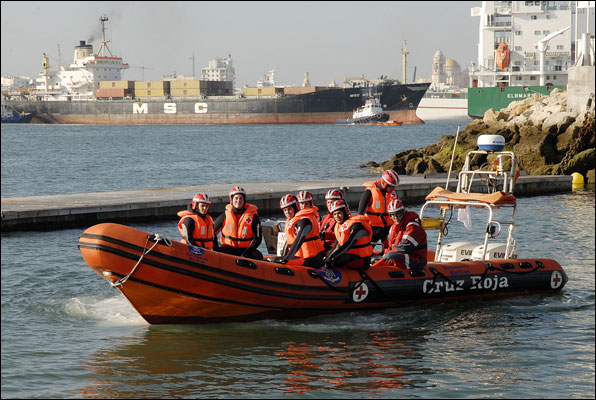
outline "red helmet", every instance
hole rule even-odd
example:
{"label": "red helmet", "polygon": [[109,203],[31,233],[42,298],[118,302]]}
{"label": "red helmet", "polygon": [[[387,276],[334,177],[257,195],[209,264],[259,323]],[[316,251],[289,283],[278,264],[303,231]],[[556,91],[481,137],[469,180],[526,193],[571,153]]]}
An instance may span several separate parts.
{"label": "red helmet", "polygon": [[326,200],[336,200],[343,199],[343,195],[341,191],[336,189],[332,189],[328,191],[325,197]]}
{"label": "red helmet", "polygon": [[230,190],[229,195],[230,202],[232,202],[232,199],[235,194],[242,194],[246,199],[246,193],[244,189],[244,188],[237,186]]}
{"label": "red helmet", "polygon": [[313,201],[313,199],[312,194],[308,191],[300,191],[297,196],[297,198],[298,202],[302,203],[303,202]]}
{"label": "red helmet", "polygon": [[296,204],[297,202],[296,196],[295,196],[292,194],[288,194],[284,196],[283,196],[280,201],[280,208],[282,208],[282,209]]}
{"label": "red helmet", "polygon": [[198,203],[202,203],[211,204],[211,201],[208,195],[204,193],[197,193],[193,198],[191,203],[190,204],[192,209],[195,210],[197,209]]}
{"label": "red helmet", "polygon": [[204,193],[197,193],[193,198],[193,200],[191,201],[198,203],[204,203],[211,204],[211,201],[208,195]]}
{"label": "red helmet", "polygon": [[405,210],[405,208],[402,202],[398,199],[394,199],[389,202],[388,207],[388,213],[390,214]]}
{"label": "red helmet", "polygon": [[348,210],[347,206],[344,200],[338,200],[334,201],[329,210],[330,213],[332,213],[342,208],[343,208],[345,213],[347,214]]}
{"label": "red helmet", "polygon": [[386,170],[382,175],[382,181],[385,182],[385,185],[389,185],[395,187],[399,186],[399,177],[396,171],[389,169],[391,170]]}

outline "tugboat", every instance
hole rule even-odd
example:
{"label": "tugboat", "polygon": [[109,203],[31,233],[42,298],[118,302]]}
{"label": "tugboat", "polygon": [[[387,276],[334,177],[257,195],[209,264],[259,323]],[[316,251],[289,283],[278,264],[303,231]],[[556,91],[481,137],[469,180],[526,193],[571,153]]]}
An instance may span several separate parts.
{"label": "tugboat", "polygon": [[[264,260],[252,260],[182,243],[165,237],[114,223],[104,223],[90,227],[80,236],[78,246],[85,261],[91,269],[123,294],[142,317],[150,324],[227,322],[274,318],[286,318],[328,313],[389,308],[444,302],[559,292],[568,280],[567,274],[556,260],[545,258],[518,258],[513,234],[516,200],[513,191],[517,175],[515,154],[503,150],[504,139],[497,135],[483,135],[479,150],[468,152],[467,166],[471,156],[493,158],[498,161],[486,169],[474,170],[465,166],[459,176],[456,193],[438,186],[428,195],[420,213],[423,225],[440,229],[437,250],[423,269],[416,271],[381,265],[359,270],[327,267],[319,268],[281,264]],[[467,208],[484,209],[488,214],[483,243],[466,242],[450,247],[442,243],[453,213]],[[479,176],[488,184],[488,193],[472,192],[471,188],[477,188]],[[493,242],[505,225],[508,229],[506,241],[502,246]],[[441,214],[436,218],[427,218],[431,206],[437,207]],[[501,218],[499,211],[510,212]]]}
{"label": "tugboat", "polygon": [[370,124],[383,123],[389,121],[389,115],[383,112],[383,106],[378,98],[366,99],[364,105],[354,110],[352,118],[337,120],[337,124]]}
{"label": "tugboat", "polygon": [[23,112],[19,113],[14,112],[7,104],[2,103],[1,106],[2,113],[1,116],[1,123],[29,123],[32,118],[32,114]]}

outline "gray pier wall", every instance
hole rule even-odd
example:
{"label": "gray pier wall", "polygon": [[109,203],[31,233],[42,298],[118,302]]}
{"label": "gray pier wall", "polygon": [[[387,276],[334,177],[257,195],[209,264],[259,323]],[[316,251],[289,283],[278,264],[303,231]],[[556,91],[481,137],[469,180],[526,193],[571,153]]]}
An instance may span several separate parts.
{"label": "gray pier wall", "polygon": [[[212,198],[212,204],[209,213],[215,217],[221,213],[229,202],[228,194],[230,189],[238,184],[216,184],[210,185],[110,192],[7,198],[1,198],[1,227],[2,233],[13,231],[54,229],[78,227],[88,227],[101,222],[114,222],[123,223],[136,221],[177,220],[177,212],[184,209],[196,193],[205,192]],[[257,206],[260,215],[281,216],[279,201],[282,196],[288,193],[296,193],[301,190],[309,190],[313,195],[315,203],[324,215],[326,211],[324,196],[329,189],[338,188],[342,190],[351,209],[356,211],[361,194],[364,190],[363,182],[378,180],[377,176],[359,178],[317,181],[300,181],[239,184],[247,190],[247,201]],[[560,192],[568,192],[572,190],[572,176],[520,176],[514,189],[516,196],[529,196]],[[399,196],[406,206],[416,210],[424,201],[425,196],[437,186],[445,187],[446,176],[430,178],[402,176],[398,191]],[[454,190],[457,183],[457,176],[452,175],[449,189]]]}

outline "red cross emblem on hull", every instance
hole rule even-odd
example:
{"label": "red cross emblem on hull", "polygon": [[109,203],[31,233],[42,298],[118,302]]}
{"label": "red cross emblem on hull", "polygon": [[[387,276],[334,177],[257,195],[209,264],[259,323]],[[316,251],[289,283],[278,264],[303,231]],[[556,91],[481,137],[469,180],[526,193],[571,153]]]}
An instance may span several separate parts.
{"label": "red cross emblem on hull", "polygon": [[552,289],[556,289],[560,287],[563,281],[563,279],[561,273],[558,271],[553,271],[553,273],[551,275],[551,287]]}
{"label": "red cross emblem on hull", "polygon": [[360,302],[364,300],[367,296],[369,292],[368,286],[363,282],[352,292],[353,301],[356,302]]}

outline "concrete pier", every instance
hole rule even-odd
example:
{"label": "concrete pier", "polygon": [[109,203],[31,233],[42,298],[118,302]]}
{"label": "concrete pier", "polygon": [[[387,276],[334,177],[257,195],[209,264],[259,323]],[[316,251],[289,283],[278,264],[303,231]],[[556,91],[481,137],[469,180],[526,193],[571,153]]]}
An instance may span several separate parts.
{"label": "concrete pier", "polygon": [[[86,227],[103,222],[113,222],[124,223],[134,221],[177,220],[177,212],[184,209],[198,191],[207,193],[212,199],[210,214],[215,217],[224,211],[225,205],[229,203],[228,193],[233,186],[240,185],[247,191],[247,201],[257,206],[261,215],[281,215],[279,201],[282,196],[288,193],[296,193],[301,190],[309,190],[313,195],[315,204],[320,208],[322,213],[326,212],[324,196],[329,189],[341,188],[352,210],[357,210],[359,200],[364,188],[363,183],[377,179],[381,176],[371,176],[358,178],[317,181],[303,181],[208,185],[141,190],[8,198],[1,198],[1,231],[44,230],[77,227]],[[514,192],[518,197],[560,192],[570,192],[572,188],[572,176],[552,176],[522,176],[518,179]],[[402,176],[398,192],[400,198],[408,206],[416,206],[422,204],[426,195],[437,186],[445,187],[446,175],[429,178]],[[454,190],[457,183],[457,176],[452,174],[449,189]]]}

